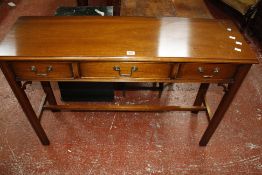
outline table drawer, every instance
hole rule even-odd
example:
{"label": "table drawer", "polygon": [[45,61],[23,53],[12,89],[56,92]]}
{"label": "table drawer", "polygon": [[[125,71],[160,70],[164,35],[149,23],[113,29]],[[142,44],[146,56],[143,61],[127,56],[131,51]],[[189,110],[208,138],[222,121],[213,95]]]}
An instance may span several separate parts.
{"label": "table drawer", "polygon": [[208,64],[190,63],[185,63],[180,65],[176,79],[198,80],[217,80],[227,80],[232,79],[236,71],[237,67],[237,65],[233,64]]}
{"label": "table drawer", "polygon": [[70,63],[52,62],[13,62],[12,61],[11,66],[17,78],[23,80],[46,79],[44,78],[53,79],[71,79],[73,78],[72,67]]}
{"label": "table drawer", "polygon": [[165,63],[150,63],[130,62],[88,62],[84,63],[80,63],[80,74],[82,78],[104,78],[102,77],[109,78],[142,78],[149,79],[147,78],[154,79],[168,79],[170,74],[171,68],[171,64]]}

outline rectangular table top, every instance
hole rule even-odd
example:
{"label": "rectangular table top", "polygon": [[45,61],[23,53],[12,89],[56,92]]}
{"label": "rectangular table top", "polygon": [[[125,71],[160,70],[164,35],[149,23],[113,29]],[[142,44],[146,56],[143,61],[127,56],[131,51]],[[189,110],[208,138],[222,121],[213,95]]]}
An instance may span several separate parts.
{"label": "rectangular table top", "polygon": [[17,21],[12,29],[0,43],[0,60],[50,60],[54,61],[59,60],[66,60],[75,61],[79,60],[114,61],[131,61],[186,62],[232,63],[257,63],[258,61],[255,55],[237,28],[232,22],[225,20],[203,19],[194,19],[171,17],[156,18],[154,17],[118,17],[62,16],[50,17],[20,17]]}

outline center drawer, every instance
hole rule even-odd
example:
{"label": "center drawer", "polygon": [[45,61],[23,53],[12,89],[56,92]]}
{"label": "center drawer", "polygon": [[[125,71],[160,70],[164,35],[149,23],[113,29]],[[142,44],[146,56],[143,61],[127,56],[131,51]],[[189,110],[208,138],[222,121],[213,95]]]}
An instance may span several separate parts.
{"label": "center drawer", "polygon": [[154,79],[168,79],[170,74],[171,68],[171,64],[165,63],[152,63],[130,62],[86,62],[84,63],[80,63],[80,72],[81,78],[140,78],[149,79],[147,78]]}

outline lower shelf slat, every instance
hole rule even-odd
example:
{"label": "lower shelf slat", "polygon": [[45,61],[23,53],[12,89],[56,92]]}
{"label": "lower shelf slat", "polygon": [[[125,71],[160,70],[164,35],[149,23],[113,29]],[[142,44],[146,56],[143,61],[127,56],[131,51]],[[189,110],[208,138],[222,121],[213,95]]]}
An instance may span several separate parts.
{"label": "lower shelf slat", "polygon": [[198,106],[169,106],[149,105],[101,105],[83,104],[72,104],[68,105],[48,105],[44,106],[44,109],[49,110],[59,110],[78,111],[116,111],[133,112],[137,111],[138,112],[155,112],[160,111],[158,112],[171,111],[206,111],[206,107]]}

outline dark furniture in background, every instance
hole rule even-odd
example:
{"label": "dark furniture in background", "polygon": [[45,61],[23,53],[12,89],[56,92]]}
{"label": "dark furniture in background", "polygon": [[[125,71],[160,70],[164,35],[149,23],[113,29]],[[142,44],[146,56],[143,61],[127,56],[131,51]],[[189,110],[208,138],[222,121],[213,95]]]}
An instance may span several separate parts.
{"label": "dark furniture in background", "polygon": [[262,41],[262,0],[259,1],[253,6],[247,10],[246,11],[247,15],[244,15],[240,12],[227,4],[222,2],[222,0],[205,0],[206,5],[207,5],[210,10],[211,14],[217,19],[230,19],[235,23],[238,25],[239,29],[246,33],[254,38],[258,39],[258,42],[259,40],[261,45]]}
{"label": "dark furniture in background", "polygon": [[261,0],[258,4],[257,9],[257,13],[256,13],[252,22],[252,25],[250,27],[255,36],[260,40],[260,43],[262,43],[262,2]]}
{"label": "dark furniture in background", "polygon": [[[239,0],[231,0],[233,1],[227,0],[205,0],[207,6],[212,8],[211,12],[214,17],[220,19],[228,18],[236,22],[241,30],[244,31],[250,27],[250,23],[252,26],[252,19],[256,13],[258,5],[259,5],[262,1],[252,4],[250,1],[249,3]],[[224,15],[221,11],[225,12]],[[216,10],[216,8],[218,9],[220,10]]]}
{"label": "dark furniture in background", "polygon": [[114,8],[114,16],[120,16],[121,0],[77,0],[78,6],[113,6]]}
{"label": "dark furniture in background", "polygon": [[250,21],[256,12],[258,3],[260,1],[256,0],[221,0],[221,2],[222,2],[234,10],[240,15],[241,15],[240,20],[241,27],[242,29],[246,29],[247,28]]}
{"label": "dark furniture in background", "polygon": [[102,16],[97,11],[103,12],[104,16],[113,16],[113,7],[111,6],[79,6],[77,7],[60,7],[56,10],[55,15],[56,16]]}

